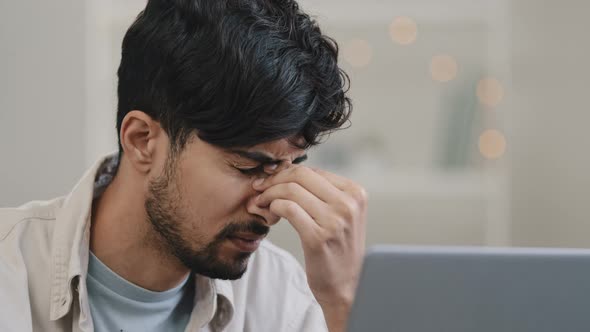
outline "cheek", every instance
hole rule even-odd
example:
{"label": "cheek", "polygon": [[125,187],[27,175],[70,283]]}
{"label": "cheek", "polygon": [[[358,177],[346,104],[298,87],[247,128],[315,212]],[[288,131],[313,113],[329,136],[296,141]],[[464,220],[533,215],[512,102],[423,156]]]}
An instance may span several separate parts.
{"label": "cheek", "polygon": [[244,212],[249,199],[254,193],[249,179],[237,176],[231,176],[224,174],[210,174],[207,176],[198,176],[186,177],[181,183],[182,187],[181,192],[186,207],[195,214],[203,218],[205,222],[226,223],[230,221],[231,217]]}

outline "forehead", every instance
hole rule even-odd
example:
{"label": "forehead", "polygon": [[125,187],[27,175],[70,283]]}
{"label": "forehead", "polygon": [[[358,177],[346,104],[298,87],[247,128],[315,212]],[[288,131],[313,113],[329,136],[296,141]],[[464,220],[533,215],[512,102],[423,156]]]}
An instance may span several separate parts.
{"label": "forehead", "polygon": [[289,157],[296,157],[301,155],[305,153],[305,150],[297,147],[290,143],[289,139],[282,139],[280,140],[263,143],[253,147],[252,150],[255,151],[257,150],[266,152],[267,153],[278,159],[288,158]]}
{"label": "forehead", "polygon": [[[302,156],[306,153],[306,150],[297,147],[290,143],[289,139],[282,139],[263,143],[248,148],[236,149],[230,149],[227,151],[231,154],[233,150],[245,151],[250,152],[258,152],[267,155],[273,159],[283,161],[292,161]],[[234,156],[239,157],[239,154]]]}

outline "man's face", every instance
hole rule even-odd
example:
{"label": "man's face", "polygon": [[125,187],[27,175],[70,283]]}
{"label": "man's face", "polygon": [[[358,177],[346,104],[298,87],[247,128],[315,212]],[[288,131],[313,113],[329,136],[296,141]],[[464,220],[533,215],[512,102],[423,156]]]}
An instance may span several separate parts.
{"label": "man's face", "polygon": [[293,147],[284,139],[262,144],[246,149],[234,149],[228,150],[215,147],[195,137],[185,147],[180,153],[172,158],[169,156],[162,174],[150,182],[145,207],[156,240],[162,245],[162,249],[168,251],[194,272],[213,278],[228,279],[239,279],[246,270],[248,259],[257,246],[255,241],[246,241],[261,239],[268,233],[270,227],[280,219],[265,208],[257,207],[252,200],[260,193],[251,188],[253,181],[305,160],[304,150]]}

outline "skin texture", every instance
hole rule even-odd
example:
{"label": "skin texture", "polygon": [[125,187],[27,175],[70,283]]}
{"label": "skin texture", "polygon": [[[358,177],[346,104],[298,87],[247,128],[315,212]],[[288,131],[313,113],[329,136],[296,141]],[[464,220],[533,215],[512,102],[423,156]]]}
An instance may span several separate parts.
{"label": "skin texture", "polygon": [[[93,204],[91,232],[91,251],[115,272],[130,282],[153,291],[163,291],[178,285],[191,271],[214,277],[233,279],[239,278],[247,268],[249,253],[239,251],[227,237],[239,231],[263,235],[282,218],[291,224],[301,239],[309,285],[324,312],[330,331],[343,331],[351,307],[364,253],[367,195],[362,187],[338,175],[292,163],[300,161],[305,151],[290,145],[286,139],[268,142],[244,150],[264,153],[281,162],[265,165],[207,143],[194,136],[179,153],[170,153],[170,139],[158,123],[141,111],[132,111],[127,114],[121,127],[121,141],[124,151],[117,174],[105,191]],[[245,175],[236,168],[250,169],[260,166],[260,172]]]}

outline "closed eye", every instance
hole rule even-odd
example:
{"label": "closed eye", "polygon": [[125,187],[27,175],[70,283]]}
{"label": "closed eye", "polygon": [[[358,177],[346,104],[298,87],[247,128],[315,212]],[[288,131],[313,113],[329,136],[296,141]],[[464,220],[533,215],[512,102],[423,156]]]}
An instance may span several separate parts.
{"label": "closed eye", "polygon": [[265,166],[261,165],[253,168],[235,168],[243,174],[251,176],[254,175],[259,175],[263,173],[264,173],[264,167]]}
{"label": "closed eye", "polygon": [[[265,172],[265,165],[272,164],[276,164],[274,161],[273,162],[267,163],[263,163],[256,167],[250,168],[245,168],[233,167],[243,174],[249,176],[270,175]],[[303,155],[303,156],[297,158],[291,163],[296,164],[300,164],[307,160],[307,155]]]}

